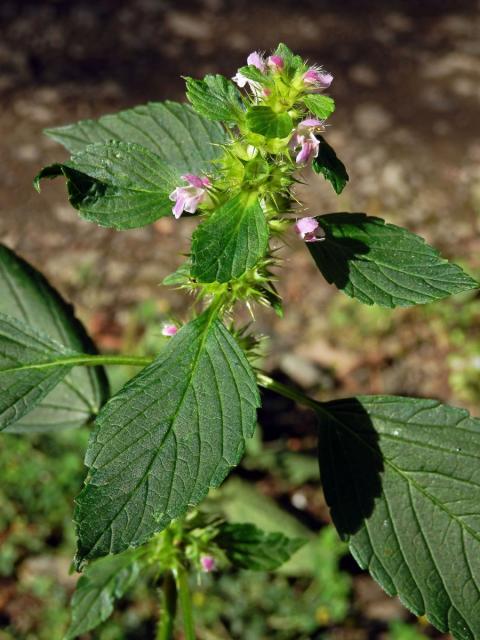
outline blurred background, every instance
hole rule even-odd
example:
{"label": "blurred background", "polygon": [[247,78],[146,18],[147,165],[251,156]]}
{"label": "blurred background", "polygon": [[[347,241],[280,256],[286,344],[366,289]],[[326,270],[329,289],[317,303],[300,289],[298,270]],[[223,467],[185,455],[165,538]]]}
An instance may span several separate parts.
{"label": "blurred background", "polygon": [[[480,203],[480,2],[473,0],[376,1],[372,0],[233,0],[164,1],[160,0],[0,0],[0,239],[44,272],[76,308],[102,350],[155,353],[161,343],[160,326],[168,318],[182,319],[189,299],[158,284],[180,263],[195,222],[164,219],[149,227],[120,233],[101,229],[80,219],[67,203],[63,181],[44,183],[40,196],[33,191],[32,179],[42,166],[66,157],[65,151],[42,135],[42,129],[121,110],[150,100],[183,100],[183,74],[198,77],[215,71],[231,77],[252,50],[268,50],[281,41],[311,61],[322,65],[336,77],[329,92],[338,103],[326,136],[350,171],[350,183],[339,198],[321,177],[310,175],[301,193],[312,215],[329,211],[363,211],[409,227],[480,278],[479,225]],[[332,532],[317,476],[313,419],[286,401],[266,395],[259,430],[240,469],[217,495],[232,519],[251,520],[266,528],[311,534],[316,563],[299,560],[275,578],[245,573],[209,577],[196,586],[199,640],[333,638],[343,639],[440,637],[425,621],[413,619],[356,567]],[[323,399],[360,393],[390,393],[433,397],[477,411],[480,394],[480,300],[474,293],[422,308],[388,311],[359,305],[325,284],[301,243],[291,236],[279,287],[286,307],[283,321],[268,312],[257,312],[257,330],[269,336],[264,368]],[[57,640],[68,622],[68,600],[77,578],[68,574],[73,545],[71,509],[84,475],[82,459],[88,435],[86,431],[50,436],[3,436],[0,445],[0,640]],[[121,605],[112,620],[88,637],[109,640],[153,637],[156,604],[142,584]],[[113,387],[119,387],[133,371],[111,371]]]}

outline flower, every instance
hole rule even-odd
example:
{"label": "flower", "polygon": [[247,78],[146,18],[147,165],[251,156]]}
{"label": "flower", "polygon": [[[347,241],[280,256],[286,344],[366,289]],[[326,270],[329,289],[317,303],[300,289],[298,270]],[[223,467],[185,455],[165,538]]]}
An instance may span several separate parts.
{"label": "flower", "polygon": [[318,237],[315,233],[319,226],[318,222],[315,218],[311,217],[305,217],[298,220],[294,226],[294,228],[298,235],[306,242],[314,242],[319,241],[323,238]]}
{"label": "flower", "polygon": [[200,563],[203,571],[207,573],[214,571],[216,568],[216,564],[215,560],[212,556],[208,555],[203,555],[200,559]]}
{"label": "flower", "polygon": [[333,76],[319,68],[315,67],[312,67],[306,71],[303,77],[304,83],[312,88],[314,92],[318,92],[329,87],[333,80]]}
{"label": "flower", "polygon": [[283,70],[284,66],[284,61],[282,57],[277,55],[273,55],[268,58],[267,63],[270,68],[274,71],[279,71]]}
{"label": "flower", "polygon": [[181,216],[183,212],[194,213],[200,203],[204,201],[206,194],[206,188],[210,186],[210,180],[206,177],[202,177],[192,174],[185,174],[180,177],[189,183],[189,186],[178,187],[169,195],[169,199],[175,203],[172,209],[173,215],[177,219]]}
{"label": "flower", "polygon": [[178,327],[176,325],[172,324],[165,324],[162,329],[162,335],[167,337],[171,337],[175,335],[178,331]]}
{"label": "flower", "polygon": [[314,130],[322,126],[323,122],[314,118],[307,118],[299,123],[290,141],[290,146],[293,150],[300,149],[296,156],[296,164],[306,164],[318,155],[320,142],[314,134]]}

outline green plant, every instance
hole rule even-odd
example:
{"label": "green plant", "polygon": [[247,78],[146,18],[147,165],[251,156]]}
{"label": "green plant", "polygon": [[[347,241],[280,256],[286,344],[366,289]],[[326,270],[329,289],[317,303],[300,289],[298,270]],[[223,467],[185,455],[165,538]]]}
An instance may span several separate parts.
{"label": "green plant", "polygon": [[[319,67],[311,67],[282,44],[268,59],[254,52],[234,78],[236,85],[218,74],[201,80],[186,78],[189,105],[153,103],[114,115],[46,131],[72,153],[70,160],[45,167],[34,181],[61,176],[66,180],[69,200],[84,218],[110,228],[125,229],[143,226],[165,215],[197,214],[199,220],[186,262],[164,282],[183,289],[195,296],[188,322],[163,327],[167,344],[156,357],[99,354],[69,307],[35,270],[6,248],[0,251],[0,386],[0,425],[7,431],[77,427],[96,417],[85,457],[89,471],[75,508],[77,540],[76,567],[83,572],[73,599],[72,623],[66,638],[78,636],[111,615],[115,598],[122,596],[141,574],[162,585],[163,597],[157,639],[172,638],[177,608],[181,609],[186,640],[195,636],[188,572],[207,572],[229,566],[273,571],[301,548],[303,540],[191,509],[201,503],[210,489],[219,486],[243,455],[246,440],[254,434],[262,386],[308,407],[318,417],[320,466],[325,494],[336,527],[357,560],[391,595],[398,594],[407,607],[461,640],[480,637],[479,586],[479,422],[464,411],[431,400],[384,396],[360,397],[321,403],[268,377],[256,368],[259,341],[249,329],[235,324],[236,306],[261,304],[283,313],[273,274],[279,262],[270,240],[281,241],[293,226],[327,281],[359,302],[393,308],[429,302],[478,287],[476,281],[411,232],[362,213],[332,213],[296,219],[294,188],[301,170],[309,164],[340,193],[348,181],[347,171],[323,136],[325,120],[334,112],[334,101],[323,93],[333,78]],[[102,366],[117,364],[145,367],[111,398]],[[311,562],[326,563],[308,544]]]}

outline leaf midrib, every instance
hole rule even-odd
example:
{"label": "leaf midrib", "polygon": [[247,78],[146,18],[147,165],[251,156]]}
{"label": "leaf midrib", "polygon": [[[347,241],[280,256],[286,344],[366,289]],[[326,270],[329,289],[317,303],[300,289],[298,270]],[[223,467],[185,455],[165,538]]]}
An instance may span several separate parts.
{"label": "leaf midrib", "polygon": [[[179,402],[171,420],[168,428],[157,448],[157,452],[153,456],[145,472],[137,483],[127,495],[125,500],[117,511],[107,524],[109,529],[111,526],[125,506],[143,483],[148,476],[150,470],[160,454],[163,444],[165,440],[172,430],[176,419],[177,418],[191,384],[194,375],[209,331],[212,323],[216,318],[216,314],[213,309],[208,316],[201,340],[193,361],[190,373],[189,373],[185,387]],[[84,557],[90,556],[105,533],[107,526],[103,530],[99,535],[87,553],[82,556]],[[101,467],[91,467],[95,470],[101,469]],[[167,509],[170,497],[170,493],[166,505]],[[141,520],[137,529],[141,526]],[[94,481],[94,474],[91,480]]]}

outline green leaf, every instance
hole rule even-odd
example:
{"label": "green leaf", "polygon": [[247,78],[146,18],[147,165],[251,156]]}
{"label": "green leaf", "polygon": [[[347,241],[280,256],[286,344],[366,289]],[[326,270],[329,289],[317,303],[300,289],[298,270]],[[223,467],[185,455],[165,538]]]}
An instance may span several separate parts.
{"label": "green leaf", "polygon": [[320,433],[320,465],[324,489],[334,522],[341,536],[348,541],[353,555],[362,568],[367,568],[389,595],[398,594],[403,603],[417,615],[424,615],[443,632],[449,632],[460,640],[474,640],[480,633],[480,420],[471,418],[466,411],[441,404],[435,400],[382,396],[372,396],[336,401],[320,405],[319,413]]}
{"label": "green leaf", "polygon": [[[1,368],[10,367],[37,361],[44,361],[75,352],[95,354],[96,350],[82,325],[74,316],[73,308],[63,300],[39,272],[6,247],[0,245],[0,310],[3,320]],[[59,366],[42,370],[26,370],[0,374],[0,394],[4,412],[8,403],[7,397],[13,399],[12,394],[17,394],[17,402],[4,414],[0,424],[2,429],[8,423],[7,431],[14,432],[78,427],[84,424],[97,412],[108,396],[108,384],[102,367],[89,368],[78,367],[68,372],[70,367]],[[20,399],[23,392],[28,395]],[[16,346],[11,341],[17,340]]]}
{"label": "green leaf", "polygon": [[188,77],[186,78],[187,92],[187,97],[196,111],[211,120],[217,120],[232,123],[238,122],[243,116],[244,111],[240,93],[235,85],[229,80],[221,75],[208,75],[202,80],[198,80]]}
{"label": "green leaf", "polygon": [[318,155],[313,161],[312,165],[315,172],[323,175],[325,179],[331,183],[336,193],[340,194],[343,190],[349,178],[348,174],[344,165],[338,158],[335,152],[322,136],[316,135],[320,142]]}
{"label": "green leaf", "polygon": [[136,560],[138,552],[127,551],[119,555],[102,558],[88,565],[84,573],[79,579],[71,602],[72,620],[64,640],[72,640],[77,637],[96,627],[108,618],[112,613],[115,599],[121,598],[137,579],[139,572],[139,566]]}
{"label": "green leaf", "polygon": [[201,173],[209,170],[211,164],[222,152],[220,145],[227,142],[226,133],[220,124],[212,122],[195,112],[190,105],[167,101],[162,103],[150,103],[114,114],[104,116],[97,120],[86,120],[70,125],[44,130],[47,135],[66,147],[72,153],[79,152],[92,143],[105,142],[113,140],[139,144],[158,155],[168,165],[177,169],[179,173]]}
{"label": "green leaf", "polygon": [[200,225],[194,233],[192,241],[192,276],[196,278],[201,282],[226,282],[239,277],[247,271],[255,266],[267,250],[269,234],[267,220],[257,197],[247,197],[243,194],[239,194],[216,210],[207,221]]}
{"label": "green leaf", "polygon": [[316,569],[312,564],[312,556],[317,554],[318,538],[302,523],[294,516],[283,509],[271,498],[260,493],[251,483],[236,476],[232,476],[224,483],[219,491],[214,493],[208,505],[214,507],[216,513],[221,512],[229,522],[241,524],[247,522],[251,523],[263,530],[272,534],[279,530],[288,537],[309,540],[288,562],[280,567],[279,571],[283,574],[293,576],[303,575],[312,576]]}
{"label": "green leaf", "polygon": [[269,533],[263,531],[252,524],[226,524],[220,526],[218,535],[214,539],[217,545],[223,549],[227,557],[233,565],[239,568],[260,571],[268,571],[275,570],[290,559],[290,557],[307,541],[299,538],[289,538],[279,532]]}
{"label": "green leaf", "polygon": [[303,97],[303,101],[306,107],[318,118],[324,120],[328,118],[335,110],[335,102],[331,97],[321,94],[309,94]]}
{"label": "green leaf", "polygon": [[163,216],[171,215],[172,206],[169,195],[179,183],[180,179],[159,156],[138,144],[110,141],[111,142],[89,145],[83,150],[74,154],[68,162],[45,167],[35,179],[34,185],[38,188],[40,180],[45,177],[52,178],[63,174],[67,180],[70,203],[87,219],[95,222],[102,226],[126,229],[144,226]]}
{"label": "green leaf", "polygon": [[32,328],[8,316],[0,314],[0,430],[4,429],[21,418],[34,408],[65,376],[71,367],[61,365],[54,367],[42,369],[24,369],[22,365],[54,360],[59,356],[67,356],[69,352],[46,336],[35,332]]}
{"label": "green leaf", "polygon": [[238,73],[246,78],[255,82],[259,85],[264,86],[271,86],[272,82],[271,78],[270,78],[254,65],[247,65],[238,69]]}
{"label": "green leaf", "polygon": [[404,229],[391,224],[386,224],[383,220],[360,213],[333,213],[316,218],[325,232],[325,239],[307,245],[319,269],[329,283],[333,283],[351,297],[367,304],[376,304],[389,308],[425,303],[478,287],[478,283],[457,266],[444,259],[420,237]]}
{"label": "green leaf", "polygon": [[205,497],[209,488],[218,486],[243,455],[245,439],[253,435],[259,398],[255,376],[245,356],[232,336],[210,310],[178,331],[154,362],[133,379],[107,403],[99,415],[87,450],[86,463],[90,468],[87,484],[78,498],[75,515],[78,533],[78,560],[82,560],[111,553],[118,553],[130,546],[139,545]]}
{"label": "green leaf", "polygon": [[283,59],[285,67],[284,66],[285,71],[289,77],[293,77],[298,70],[305,68],[305,64],[301,56],[293,54],[293,52],[289,49],[287,45],[280,43],[273,54],[279,56]]}
{"label": "green leaf", "polygon": [[293,126],[292,118],[286,113],[275,113],[269,106],[260,106],[254,105],[247,112],[247,125],[252,132],[265,136],[267,138],[285,138],[291,133]]}

